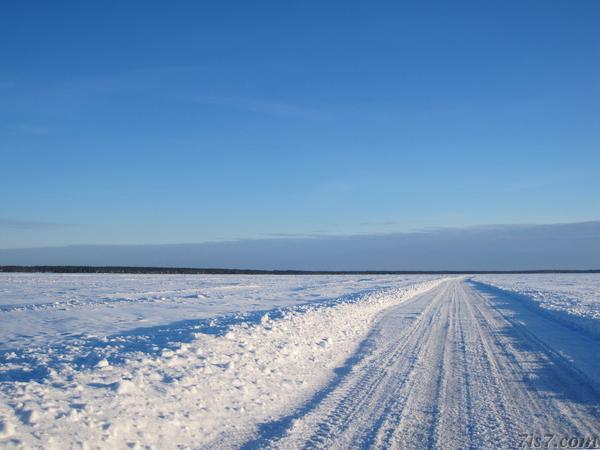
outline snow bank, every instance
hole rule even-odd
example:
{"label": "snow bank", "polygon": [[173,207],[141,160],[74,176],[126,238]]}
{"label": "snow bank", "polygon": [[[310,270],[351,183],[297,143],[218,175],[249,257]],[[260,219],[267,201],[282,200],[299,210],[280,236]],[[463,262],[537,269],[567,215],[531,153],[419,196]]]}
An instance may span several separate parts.
{"label": "snow bank", "polygon": [[100,359],[94,367],[80,370],[70,363],[51,368],[42,382],[11,382],[2,384],[0,407],[0,444],[19,443],[28,447],[62,448],[84,446],[114,448],[144,446],[168,447],[187,446],[221,446],[223,438],[233,445],[251,437],[259,423],[280,418],[306,401],[333,376],[333,370],[351,356],[381,311],[439,284],[440,279],[394,289],[385,289],[328,305],[308,305],[275,311],[263,315],[254,323],[243,322],[233,325],[223,334],[195,333],[191,342],[181,343],[174,348],[163,348],[160,356],[139,352],[128,353],[122,364],[111,364],[109,359]]}
{"label": "snow bank", "polygon": [[523,302],[545,315],[570,327],[581,330],[593,338],[600,339],[600,274],[512,274],[508,275],[481,275],[471,278],[475,281],[499,290],[506,294],[518,297]]}

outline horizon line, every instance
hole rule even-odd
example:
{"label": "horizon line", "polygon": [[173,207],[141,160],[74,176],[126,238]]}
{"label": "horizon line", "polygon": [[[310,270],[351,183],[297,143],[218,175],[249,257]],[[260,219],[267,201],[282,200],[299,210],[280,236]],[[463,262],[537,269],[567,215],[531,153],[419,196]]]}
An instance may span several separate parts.
{"label": "horizon line", "polygon": [[86,274],[100,273],[115,274],[210,274],[281,275],[384,275],[421,274],[455,274],[459,275],[478,274],[536,274],[569,273],[600,273],[600,269],[536,269],[514,270],[396,270],[310,270],[276,269],[269,270],[261,269],[213,268],[197,268],[170,266],[163,267],[157,266],[121,266],[117,265],[105,266],[70,265],[0,265],[0,273],[29,273]]}

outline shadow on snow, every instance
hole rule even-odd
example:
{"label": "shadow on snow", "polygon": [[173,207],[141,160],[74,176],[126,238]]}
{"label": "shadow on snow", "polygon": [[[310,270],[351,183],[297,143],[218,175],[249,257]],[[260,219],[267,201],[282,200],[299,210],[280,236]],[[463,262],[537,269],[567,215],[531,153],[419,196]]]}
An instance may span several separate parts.
{"label": "shadow on snow", "polygon": [[177,349],[180,344],[193,342],[197,333],[219,336],[224,335],[232,326],[241,324],[256,325],[260,323],[264,315],[268,314],[270,319],[279,319],[290,313],[301,312],[320,307],[332,307],[341,303],[355,303],[367,295],[381,289],[373,288],[335,298],[325,299],[287,307],[241,313],[235,313],[212,318],[184,320],[162,325],[137,328],[126,332],[114,334],[103,338],[76,336],[60,344],[36,349],[25,348],[0,350],[0,366],[14,365],[18,367],[0,371],[0,382],[26,382],[33,381],[42,382],[49,377],[52,369],[57,370],[66,363],[77,370],[94,367],[100,360],[107,359],[111,365],[124,364],[131,353],[142,353],[153,356],[159,356],[164,349]]}

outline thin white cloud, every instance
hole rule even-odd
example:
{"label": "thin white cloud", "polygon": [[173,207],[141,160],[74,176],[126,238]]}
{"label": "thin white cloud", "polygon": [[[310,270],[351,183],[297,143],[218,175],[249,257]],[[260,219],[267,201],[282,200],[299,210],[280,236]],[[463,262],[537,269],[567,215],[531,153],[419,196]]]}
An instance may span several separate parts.
{"label": "thin white cloud", "polygon": [[238,97],[211,96],[205,97],[197,97],[193,99],[195,103],[202,104],[257,113],[281,116],[291,116],[309,118],[315,118],[320,116],[320,113],[316,110],[295,104],[277,101],[262,99]]}
{"label": "thin white cloud", "polygon": [[42,229],[51,229],[72,227],[76,224],[41,221],[24,220],[7,218],[0,218],[0,228],[21,230]]}

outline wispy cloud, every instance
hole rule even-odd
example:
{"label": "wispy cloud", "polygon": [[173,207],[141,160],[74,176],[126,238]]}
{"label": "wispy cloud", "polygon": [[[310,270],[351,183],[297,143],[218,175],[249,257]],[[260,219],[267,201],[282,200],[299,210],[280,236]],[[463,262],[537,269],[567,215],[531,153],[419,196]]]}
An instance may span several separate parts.
{"label": "wispy cloud", "polygon": [[43,125],[25,124],[21,124],[14,126],[15,130],[23,134],[38,135],[45,135],[53,133],[54,129],[51,127]]}
{"label": "wispy cloud", "polygon": [[[48,85],[36,92],[36,109],[42,104],[56,105],[56,103],[68,104],[71,112],[74,108],[88,107],[95,99],[106,99],[109,94],[143,95],[145,99],[166,99],[170,101],[223,108],[240,111],[278,116],[311,119],[321,119],[327,114],[320,107],[303,105],[296,102],[258,96],[251,93],[241,91],[234,94],[204,87],[200,80],[213,80],[229,69],[227,65],[194,65],[190,66],[175,66],[151,67],[88,77],[72,78]],[[5,85],[0,81],[0,90]]]}
{"label": "wispy cloud", "polygon": [[45,135],[49,134],[54,133],[55,129],[47,125],[38,124],[32,123],[11,123],[0,126],[0,131],[22,135]]}
{"label": "wispy cloud", "polygon": [[363,226],[390,226],[397,225],[400,223],[396,221],[377,221],[375,222],[361,222],[360,225]]}
{"label": "wispy cloud", "polygon": [[321,236],[323,234],[315,233],[280,233],[274,232],[272,233],[262,233],[261,236],[271,238],[312,238]]}
{"label": "wispy cloud", "polygon": [[5,218],[0,218],[0,228],[8,229],[25,230],[37,230],[48,229],[67,228],[76,226],[75,224],[41,221],[21,220],[17,219]]}
{"label": "wispy cloud", "polygon": [[195,103],[257,113],[284,116],[291,116],[309,118],[315,118],[321,116],[317,110],[291,103],[263,99],[236,97],[225,97],[211,96],[209,97],[197,97],[194,99]]}

